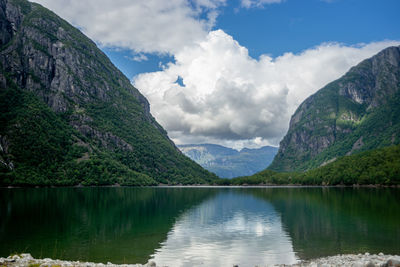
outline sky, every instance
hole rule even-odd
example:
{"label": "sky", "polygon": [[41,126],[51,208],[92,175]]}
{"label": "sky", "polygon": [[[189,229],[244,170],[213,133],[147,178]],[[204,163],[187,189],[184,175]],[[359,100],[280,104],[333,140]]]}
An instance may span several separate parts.
{"label": "sky", "polygon": [[34,0],[56,13],[78,28],[97,43],[113,62],[149,100],[152,114],[167,131],[170,138],[177,144],[214,143],[238,149],[245,147],[255,148],[265,145],[277,146],[287,131],[291,116],[301,102],[328,83],[339,78],[353,66],[389,46],[400,45],[400,0],[146,0]]}

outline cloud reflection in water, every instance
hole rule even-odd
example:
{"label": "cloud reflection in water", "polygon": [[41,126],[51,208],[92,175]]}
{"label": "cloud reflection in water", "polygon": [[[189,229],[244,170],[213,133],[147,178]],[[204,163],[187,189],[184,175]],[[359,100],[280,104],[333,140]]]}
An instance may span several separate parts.
{"label": "cloud reflection in water", "polygon": [[232,266],[237,263],[240,267],[271,264],[294,264],[298,259],[293,250],[291,239],[282,227],[280,215],[276,212],[271,204],[247,194],[237,192],[231,191],[222,192],[216,197],[205,202],[183,214],[177,221],[168,235],[167,239],[155,253],[152,258],[158,265],[165,266]]}

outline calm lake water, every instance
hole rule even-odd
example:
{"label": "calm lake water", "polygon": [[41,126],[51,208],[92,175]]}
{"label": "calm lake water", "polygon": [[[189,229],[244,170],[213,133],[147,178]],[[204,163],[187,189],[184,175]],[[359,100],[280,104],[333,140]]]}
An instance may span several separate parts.
{"label": "calm lake water", "polygon": [[158,265],[179,266],[247,266],[283,263],[294,263],[298,260],[347,253],[375,253],[400,254],[400,189],[378,188],[166,188],[108,188],[52,188],[30,189],[0,189],[0,256],[4,257],[17,252],[29,252],[35,257],[46,257],[70,260],[122,263],[145,263],[152,258]]}

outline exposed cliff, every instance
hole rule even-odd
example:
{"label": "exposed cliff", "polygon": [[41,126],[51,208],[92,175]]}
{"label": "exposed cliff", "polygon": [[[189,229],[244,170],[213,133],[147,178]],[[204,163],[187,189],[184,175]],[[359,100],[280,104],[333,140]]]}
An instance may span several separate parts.
{"label": "exposed cliff", "polygon": [[350,69],[344,76],[321,89],[302,103],[291,118],[289,131],[281,142],[279,151],[269,169],[280,171],[306,170],[317,167],[333,161],[338,157],[358,152],[400,143],[400,47],[390,47]]}
{"label": "exposed cliff", "polygon": [[78,183],[95,184],[110,184],[114,183],[133,184],[176,183],[200,183],[212,180],[214,176],[180,153],[163,129],[151,115],[148,101],[110,61],[97,47],[94,43],[78,30],[50,11],[37,4],[22,0],[0,0],[0,122],[0,167],[3,184],[74,184]]}

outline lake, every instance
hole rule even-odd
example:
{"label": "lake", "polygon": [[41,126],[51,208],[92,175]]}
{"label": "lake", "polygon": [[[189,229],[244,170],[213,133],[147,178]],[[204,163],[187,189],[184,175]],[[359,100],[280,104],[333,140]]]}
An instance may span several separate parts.
{"label": "lake", "polygon": [[36,258],[52,258],[98,262],[129,263],[145,263],[152,258],[158,265],[179,266],[252,266],[265,264],[294,263],[299,260],[348,253],[371,253],[400,254],[400,188],[298,188],[260,187],[256,188],[174,187],[166,188],[94,187],[90,188],[48,188],[0,189],[0,256],[5,257],[13,253],[29,252]]}

